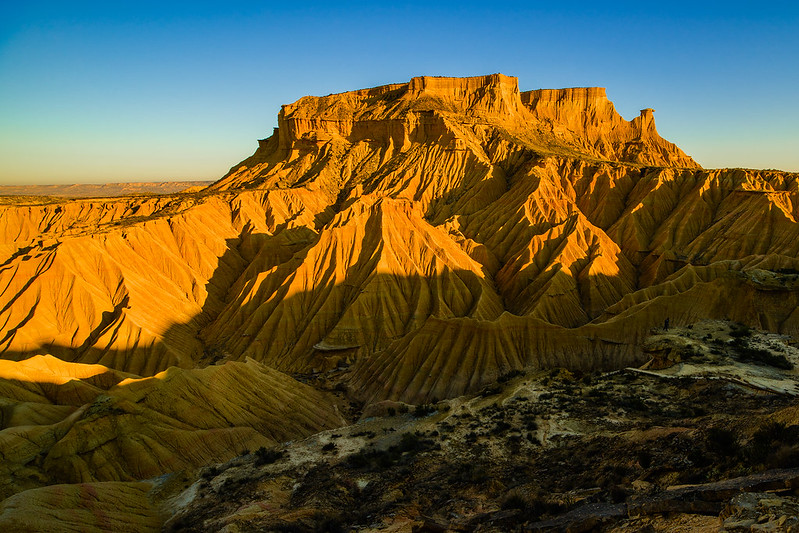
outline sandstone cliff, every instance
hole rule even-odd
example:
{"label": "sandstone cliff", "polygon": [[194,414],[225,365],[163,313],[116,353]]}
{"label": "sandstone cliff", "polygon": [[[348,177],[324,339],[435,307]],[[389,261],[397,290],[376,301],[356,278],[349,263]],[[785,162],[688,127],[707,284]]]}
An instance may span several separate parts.
{"label": "sandstone cliff", "polygon": [[640,115],[629,122],[622,118],[608,99],[604,88],[593,88],[549,89],[537,90],[521,93],[522,102],[531,110],[533,115],[558,141],[567,143],[586,153],[604,159],[642,163],[646,165],[699,167],[675,145],[661,138],[655,129],[654,110],[650,108],[641,110]]}

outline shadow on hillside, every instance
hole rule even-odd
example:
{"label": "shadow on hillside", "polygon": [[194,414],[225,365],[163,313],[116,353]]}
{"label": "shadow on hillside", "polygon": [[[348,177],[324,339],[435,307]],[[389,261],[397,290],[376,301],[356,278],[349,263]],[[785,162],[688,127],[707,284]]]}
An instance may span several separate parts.
{"label": "shadow on hillside", "polygon": [[[379,274],[383,247],[379,217],[369,218],[358,255],[344,272],[336,270],[350,250],[341,245],[327,250],[314,249],[312,253],[333,255],[324,261],[303,263],[320,237],[309,229],[280,227],[273,235],[243,231],[238,238],[230,240],[206,286],[207,298],[200,312],[186,322],[172,324],[153,345],[133,344],[123,349],[111,349],[131,301],[127,296],[103,313],[100,323],[75,347],[48,343],[30,349],[3,351],[3,359],[22,360],[45,352],[66,361],[98,364],[148,377],[173,366],[194,367],[252,358],[285,373],[308,375],[355,364],[351,394],[362,399],[430,399],[433,394],[424,388],[434,387],[438,398],[473,392],[508,371],[531,367],[559,366],[582,370],[610,370],[645,360],[637,344],[668,317],[673,326],[706,318],[728,318],[761,328],[762,310],[730,307],[723,298],[711,305],[693,306],[684,299],[655,298],[641,313],[592,322],[581,307],[587,300],[582,292],[611,283],[613,276],[592,275],[576,284],[577,296],[564,295],[554,306],[573,306],[563,312],[564,319],[511,315],[497,295],[494,281],[469,270],[445,270],[434,276]],[[781,324],[788,321],[796,306],[795,298],[778,305],[768,296],[750,298],[770,307],[769,319]],[[556,268],[550,281],[573,275]],[[567,322],[570,315],[577,316],[576,323]],[[440,385],[451,378],[456,385]],[[319,271],[301,272],[316,265]]]}

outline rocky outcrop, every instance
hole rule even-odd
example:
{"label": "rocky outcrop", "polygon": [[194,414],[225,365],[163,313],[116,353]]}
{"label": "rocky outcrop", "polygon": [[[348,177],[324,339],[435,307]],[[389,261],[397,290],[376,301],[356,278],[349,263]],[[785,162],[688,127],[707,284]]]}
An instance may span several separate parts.
{"label": "rocky outcrop", "polygon": [[591,88],[549,89],[535,90],[521,93],[521,100],[532,112],[533,116],[557,139],[587,153],[603,159],[641,163],[647,165],[698,168],[696,163],[675,145],[661,138],[656,131],[654,119],[654,110],[650,108],[641,110],[640,115],[628,122],[617,113],[604,88]]}

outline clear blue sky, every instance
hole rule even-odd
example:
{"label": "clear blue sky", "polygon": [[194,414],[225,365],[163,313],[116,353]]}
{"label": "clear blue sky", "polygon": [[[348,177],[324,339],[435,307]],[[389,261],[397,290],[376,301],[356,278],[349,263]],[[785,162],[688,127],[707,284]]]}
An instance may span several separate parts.
{"label": "clear blue sky", "polygon": [[498,72],[518,77],[521,89],[603,85],[623,116],[629,120],[643,107],[655,107],[658,130],[706,167],[741,166],[799,171],[799,2],[677,2],[616,2],[523,2],[492,5],[488,2],[329,2],[173,3],[166,7],[159,2],[44,2],[3,2],[0,8],[0,183],[48,183],[217,178],[256,149],[256,139],[270,135],[280,105],[308,94],[319,95],[407,80],[416,75],[470,76]]}

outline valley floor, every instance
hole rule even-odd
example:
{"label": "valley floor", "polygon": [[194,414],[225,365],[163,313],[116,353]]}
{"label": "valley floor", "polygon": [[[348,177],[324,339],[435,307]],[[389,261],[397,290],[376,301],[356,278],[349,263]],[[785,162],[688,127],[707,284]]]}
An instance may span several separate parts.
{"label": "valley floor", "polygon": [[[799,351],[788,337],[758,332],[728,322],[712,321],[655,332],[646,343],[653,358],[647,366],[606,373],[576,373],[561,369],[509,373],[478,393],[425,406],[383,401],[355,414],[358,423],[319,432],[305,439],[244,451],[226,463],[176,472],[146,481],[52,485],[20,492],[0,503],[0,527],[17,531],[148,531],[388,531],[393,532],[498,531],[792,531],[799,528],[799,404],[797,396]],[[332,389],[343,376],[331,372],[326,385]]]}
{"label": "valley floor", "polygon": [[417,408],[388,402],[374,407],[356,425],[324,432],[270,454],[248,454],[204,472],[185,491],[167,527],[172,530],[283,531],[590,531],[682,531],[755,530],[788,531],[799,527],[799,501],[793,492],[799,485],[799,404],[796,400],[796,372],[741,359],[735,345],[770,346],[769,354],[796,363],[799,352],[778,335],[760,334],[716,321],[660,332],[649,340],[662,354],[674,347],[684,359],[662,369],[631,369],[605,374],[576,374],[563,370],[507,375],[475,396]]}

